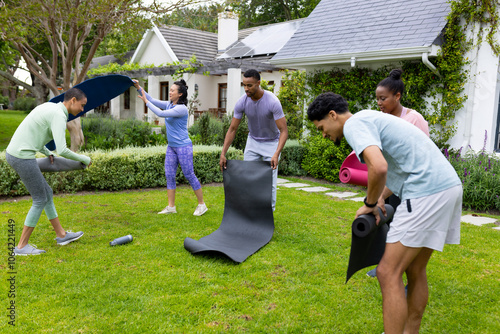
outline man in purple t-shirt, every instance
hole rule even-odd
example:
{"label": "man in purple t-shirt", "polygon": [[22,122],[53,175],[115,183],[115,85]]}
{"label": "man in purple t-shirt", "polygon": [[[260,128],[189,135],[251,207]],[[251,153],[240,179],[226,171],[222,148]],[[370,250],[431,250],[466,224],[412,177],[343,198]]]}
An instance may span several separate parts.
{"label": "man in purple t-shirt", "polygon": [[273,170],[272,203],[273,212],[275,209],[276,199],[277,169],[280,156],[282,150],[288,137],[288,132],[285,115],[284,115],[281,104],[277,97],[271,92],[263,90],[260,86],[260,74],[255,69],[249,69],[243,75],[243,85],[246,93],[236,102],[233,118],[225,138],[220,160],[220,164],[221,170],[226,168],[226,159],[225,155],[234,139],[243,114],[247,116],[249,132],[244,153],[244,160],[249,161],[256,161],[258,160],[269,161]]}

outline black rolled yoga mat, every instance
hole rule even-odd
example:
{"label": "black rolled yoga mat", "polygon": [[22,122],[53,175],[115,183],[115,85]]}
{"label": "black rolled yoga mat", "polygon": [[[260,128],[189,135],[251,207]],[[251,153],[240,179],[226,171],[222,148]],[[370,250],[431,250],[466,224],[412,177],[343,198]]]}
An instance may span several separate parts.
{"label": "black rolled yoga mat", "polygon": [[371,214],[367,215],[361,215],[355,219],[352,225],[352,239],[350,257],[347,272],[346,283],[354,273],[361,269],[365,268],[369,266],[378,264],[383,256],[385,249],[387,234],[389,228],[388,224],[391,220],[394,214],[394,208],[386,203],[385,207],[387,214],[385,217],[379,207],[380,221],[378,226],[376,223],[375,216]]}
{"label": "black rolled yoga mat", "polygon": [[269,161],[249,161],[227,160],[227,168],[223,172],[223,179],[225,198],[224,214],[219,228],[211,234],[196,240],[187,237],[184,241],[184,248],[193,254],[215,252],[223,254],[239,264],[256,252],[270,241],[274,232],[274,221],[272,207],[272,169]]}
{"label": "black rolled yoga mat", "polygon": [[49,157],[43,158],[37,158],[37,163],[39,167],[42,172],[55,172],[68,171],[85,169],[86,165],[80,162],[69,159],[54,156],[54,162],[55,163],[51,164]]}

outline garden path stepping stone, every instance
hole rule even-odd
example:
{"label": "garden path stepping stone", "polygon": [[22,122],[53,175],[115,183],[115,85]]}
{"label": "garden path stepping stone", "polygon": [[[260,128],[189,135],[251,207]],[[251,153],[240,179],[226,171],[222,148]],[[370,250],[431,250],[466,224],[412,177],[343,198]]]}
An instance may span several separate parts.
{"label": "garden path stepping stone", "polygon": [[481,226],[481,225],[494,223],[498,220],[496,219],[487,217],[483,217],[470,215],[464,215],[466,216],[462,216],[461,221],[463,222],[472,224],[477,226]]}
{"label": "garden path stepping stone", "polygon": [[285,179],[279,178],[277,178],[277,184],[287,183],[291,181]]}
{"label": "garden path stepping stone", "polygon": [[359,194],[352,192],[329,192],[324,194],[329,196],[341,198],[351,197]]}
{"label": "garden path stepping stone", "polygon": [[301,190],[309,192],[321,192],[326,191],[331,189],[324,187],[318,186],[316,187],[298,188],[298,190]]}
{"label": "garden path stepping stone", "polygon": [[300,183],[283,183],[279,186],[283,186],[289,188],[306,187],[310,186],[308,184]]}

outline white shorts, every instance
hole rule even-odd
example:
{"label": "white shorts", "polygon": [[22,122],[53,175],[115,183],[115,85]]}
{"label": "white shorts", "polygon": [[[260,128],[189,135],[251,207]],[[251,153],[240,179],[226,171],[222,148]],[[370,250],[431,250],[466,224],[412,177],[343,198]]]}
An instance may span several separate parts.
{"label": "white shorts", "polygon": [[387,243],[392,243],[401,242],[404,246],[417,248],[424,247],[440,251],[442,251],[445,244],[460,244],[460,224],[462,209],[462,186],[458,185],[441,192],[428,196],[420,198],[403,200],[397,208],[387,236]]}

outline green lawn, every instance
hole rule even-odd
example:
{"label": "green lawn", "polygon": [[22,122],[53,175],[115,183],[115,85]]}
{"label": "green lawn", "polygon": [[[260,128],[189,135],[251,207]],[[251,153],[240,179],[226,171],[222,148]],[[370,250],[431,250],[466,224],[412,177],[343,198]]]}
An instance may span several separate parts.
{"label": "green lawn", "polygon": [[11,110],[0,110],[0,151],[5,150],[8,145],[13,134],[19,125],[26,116],[26,112]]}
{"label": "green lawn", "polygon": [[[10,141],[12,136],[19,125],[22,121],[27,115],[24,111],[8,110],[0,110],[0,152],[6,149]],[[70,131],[66,130],[66,138],[67,146],[70,147],[70,137],[69,132]]]}
{"label": "green lawn", "polygon": [[[201,218],[192,215],[196,205],[195,196],[189,187],[181,186],[177,193],[177,214],[168,216],[155,214],[166,206],[166,191],[160,190],[65,195],[54,198],[63,226],[74,231],[83,230],[85,234],[80,240],[65,246],[57,246],[49,223],[43,215],[30,241],[48,252],[40,256],[15,258],[15,288],[16,326],[15,331],[8,325],[7,308],[12,298],[8,298],[8,258],[5,254],[0,266],[4,273],[0,290],[0,306],[3,311],[0,332],[35,333],[336,333],[383,333],[380,291],[377,280],[366,276],[364,269],[356,274],[344,285],[350,246],[350,224],[360,203],[329,198],[325,195],[284,188],[278,189],[278,203],[275,215],[275,233],[270,243],[240,265],[221,257],[193,256],[183,248],[184,237],[200,238],[214,231],[219,225],[223,216],[224,196],[223,187],[203,187],[209,211]],[[423,321],[421,333],[500,333],[500,251],[498,246],[500,232],[484,227],[462,224],[462,245],[446,246],[443,253],[436,252],[428,267],[430,299]],[[8,218],[16,221],[16,237],[20,236],[24,218],[31,204],[30,200],[0,202],[1,237],[6,248]],[[110,247],[109,240],[132,233],[134,241],[127,245]]]}

